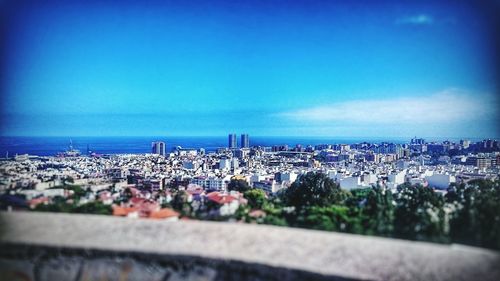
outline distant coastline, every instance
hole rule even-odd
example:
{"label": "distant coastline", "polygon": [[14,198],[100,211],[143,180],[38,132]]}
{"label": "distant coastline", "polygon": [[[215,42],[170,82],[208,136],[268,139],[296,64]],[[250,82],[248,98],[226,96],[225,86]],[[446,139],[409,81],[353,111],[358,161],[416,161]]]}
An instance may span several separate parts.
{"label": "distant coastline", "polygon": [[[94,152],[102,154],[122,154],[129,153],[133,154],[148,153],[151,151],[151,142],[159,140],[166,142],[168,153],[178,146],[197,149],[203,148],[208,152],[213,152],[218,148],[227,146],[227,136],[132,136],[128,137],[122,136],[111,137],[103,136],[95,137],[47,136],[49,137],[33,136],[0,136],[0,158],[6,157],[7,151],[10,156],[18,154],[26,154],[42,156],[53,156],[58,153],[66,150],[71,139],[75,148],[78,149],[85,155],[88,149]],[[310,145],[343,143],[348,144],[365,142],[374,143],[388,142],[391,143],[405,143],[409,142],[411,137],[313,137],[287,136],[254,136],[250,135],[250,146],[261,146],[266,147],[276,145],[285,145],[294,146],[297,144],[304,146]],[[454,141],[458,141],[462,138],[451,138],[427,137],[426,140],[433,141],[442,141],[447,140]],[[480,140],[483,138],[466,138],[473,141]]]}

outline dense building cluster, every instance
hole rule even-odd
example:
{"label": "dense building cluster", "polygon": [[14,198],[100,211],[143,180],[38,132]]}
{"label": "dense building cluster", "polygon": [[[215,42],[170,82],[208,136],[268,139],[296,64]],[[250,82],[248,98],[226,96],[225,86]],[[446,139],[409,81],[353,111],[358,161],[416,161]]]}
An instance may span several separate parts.
{"label": "dense building cluster", "polygon": [[[227,187],[233,182],[243,182],[252,188],[260,189],[270,196],[287,189],[297,178],[309,172],[323,173],[345,190],[351,190],[376,186],[381,186],[394,190],[402,184],[429,186],[443,193],[451,184],[465,182],[474,179],[496,179],[499,175],[499,141],[488,140],[472,143],[464,139],[458,143],[446,141],[438,143],[415,138],[406,144],[385,143],[329,144],[303,146],[299,143],[293,147],[278,145],[270,147],[250,147],[248,134],[242,134],[239,148],[236,134],[229,134],[227,147],[208,153],[201,149],[174,148],[169,154],[165,152],[166,143],[159,141],[152,143],[152,154],[89,155],[81,156],[62,154],[52,157],[43,157],[24,155],[2,160],[0,167],[0,189],[4,196],[15,196],[26,200],[25,205],[34,208],[41,204],[49,204],[57,198],[71,198],[78,201],[73,204],[80,205],[96,201],[111,207],[116,215],[148,217],[162,217],[179,216],[174,212],[165,211],[163,207],[171,205],[179,190],[184,191],[185,200],[193,205],[196,210],[207,211],[201,216],[209,216],[233,214],[246,200],[241,192]],[[71,197],[74,192],[67,186],[77,186],[85,191],[76,198]],[[215,207],[207,208],[211,203]]]}

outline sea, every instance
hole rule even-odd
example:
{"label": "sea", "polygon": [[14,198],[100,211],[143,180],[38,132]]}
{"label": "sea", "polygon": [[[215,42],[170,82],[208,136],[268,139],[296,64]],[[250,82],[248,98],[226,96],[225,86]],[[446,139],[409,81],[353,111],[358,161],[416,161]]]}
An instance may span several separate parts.
{"label": "sea", "polygon": [[[73,137],[69,136],[61,137],[30,137],[24,136],[20,137],[2,136],[0,139],[0,158],[8,157],[24,154],[43,156],[53,156],[68,149],[71,141],[74,149],[79,149],[84,156],[89,151],[101,154],[139,154],[151,152],[151,143],[155,141],[165,141],[167,152],[171,152],[177,147],[198,149],[203,148],[208,152],[212,152],[222,147],[227,147],[228,143],[228,136],[148,136],[140,137],[136,136],[130,137]],[[304,147],[308,145],[329,144],[349,144],[365,142],[374,143],[386,142],[399,143],[408,143],[410,138],[360,138],[328,137],[297,137],[275,136],[271,137],[255,136],[250,136],[250,146],[259,146],[268,147],[276,145],[286,145],[293,147],[298,144]]]}

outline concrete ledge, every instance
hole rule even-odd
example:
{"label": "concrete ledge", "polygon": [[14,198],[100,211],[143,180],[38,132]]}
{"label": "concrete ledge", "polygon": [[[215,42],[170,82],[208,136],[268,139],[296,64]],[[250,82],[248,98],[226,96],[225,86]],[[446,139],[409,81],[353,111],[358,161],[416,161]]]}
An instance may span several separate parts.
{"label": "concrete ledge", "polygon": [[[105,216],[22,212],[6,213],[2,212],[0,216],[1,234],[0,268],[24,268],[33,281],[36,272],[38,279],[49,280],[40,277],[41,268],[54,274],[62,274],[49,265],[63,263],[67,271],[68,280],[84,280],[81,272],[105,274],[128,274],[129,280],[140,280],[148,273],[158,273],[147,280],[174,280],[180,276],[192,280],[228,280],[237,278],[250,280],[282,279],[386,280],[500,280],[500,255],[496,252],[470,247],[455,245],[444,245],[317,231],[269,226],[228,223],[192,221],[173,222],[120,218]],[[132,264],[133,270],[126,264]]]}

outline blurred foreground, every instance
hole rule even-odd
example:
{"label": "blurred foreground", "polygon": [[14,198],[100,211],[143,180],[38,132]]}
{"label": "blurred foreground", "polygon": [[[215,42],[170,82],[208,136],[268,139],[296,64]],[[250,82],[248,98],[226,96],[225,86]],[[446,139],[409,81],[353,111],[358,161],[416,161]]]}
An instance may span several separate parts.
{"label": "blurred foreground", "polygon": [[0,275],[3,280],[307,280],[498,280],[500,276],[500,256],[497,252],[465,246],[433,244],[400,240],[270,226],[192,221],[169,222],[164,220],[136,220],[105,216],[25,212],[1,213],[0,220],[3,228],[0,238],[2,250],[0,254]]}

